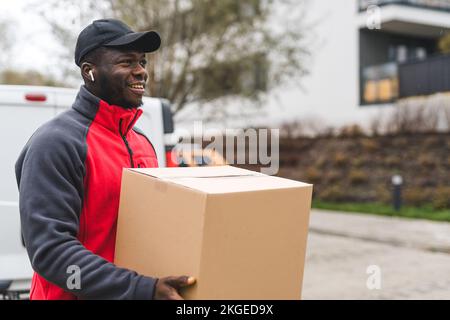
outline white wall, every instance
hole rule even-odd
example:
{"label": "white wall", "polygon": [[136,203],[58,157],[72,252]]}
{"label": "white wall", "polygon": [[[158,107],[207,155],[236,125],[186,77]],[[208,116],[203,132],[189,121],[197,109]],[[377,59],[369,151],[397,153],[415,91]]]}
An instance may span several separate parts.
{"label": "white wall", "polygon": [[309,19],[317,22],[311,35],[317,39],[311,49],[312,57],[310,68],[310,75],[303,79],[304,91],[294,88],[279,94],[280,98],[278,103],[272,98],[270,102],[269,107],[273,120],[300,118],[320,118],[326,122],[335,123],[343,121],[355,112],[358,101],[357,68],[358,63],[357,32],[354,21],[356,13],[355,0],[349,0],[332,1],[326,0],[315,0],[310,3]]}

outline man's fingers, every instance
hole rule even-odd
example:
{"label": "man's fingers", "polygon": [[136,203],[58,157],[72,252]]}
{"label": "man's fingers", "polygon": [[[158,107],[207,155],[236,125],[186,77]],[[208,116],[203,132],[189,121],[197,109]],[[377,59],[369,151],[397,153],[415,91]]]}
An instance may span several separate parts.
{"label": "man's fingers", "polygon": [[185,276],[180,276],[178,277],[168,277],[166,281],[167,284],[173,287],[178,289],[179,288],[191,285],[195,283],[196,281],[197,280],[193,277]]}
{"label": "man's fingers", "polygon": [[180,294],[179,294],[178,290],[184,287],[194,284],[197,280],[193,277],[185,276],[181,276],[177,277],[171,276],[172,277],[167,277],[159,279],[157,283],[157,289],[160,293],[155,296],[159,299],[180,300],[184,300]]}
{"label": "man's fingers", "polygon": [[188,277],[187,281],[186,282],[185,286],[189,286],[194,284],[196,281],[197,280],[193,277]]}

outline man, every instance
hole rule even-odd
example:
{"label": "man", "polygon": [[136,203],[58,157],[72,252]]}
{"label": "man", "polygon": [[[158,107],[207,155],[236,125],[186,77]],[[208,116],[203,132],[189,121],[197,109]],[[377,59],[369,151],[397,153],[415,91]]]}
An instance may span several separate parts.
{"label": "man", "polygon": [[[157,167],[156,152],[149,140],[133,126],[142,113],[141,106],[147,78],[145,53],[155,51],[159,48],[161,40],[158,34],[152,31],[136,33],[121,21],[110,19],[96,20],[84,29],[78,37],[75,53],[75,62],[80,68],[84,82],[71,109],[63,113],[39,128],[25,146],[16,163],[16,174],[20,195],[20,209],[22,229],[25,243],[35,273],[33,277],[30,299],[181,299],[177,289],[194,283],[195,279],[184,276],[157,279],[140,275],[133,271],[117,267],[113,264],[122,169],[126,167]],[[74,277],[79,277],[79,281],[73,281]]]}

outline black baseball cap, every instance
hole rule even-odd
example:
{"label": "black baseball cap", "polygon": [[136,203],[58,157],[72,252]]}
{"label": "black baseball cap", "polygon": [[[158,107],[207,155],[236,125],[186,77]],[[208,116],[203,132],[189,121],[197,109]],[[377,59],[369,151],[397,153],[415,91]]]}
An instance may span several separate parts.
{"label": "black baseball cap", "polygon": [[102,19],[94,21],[80,32],[77,41],[75,51],[75,62],[79,67],[83,57],[88,53],[95,49],[103,46],[106,47],[132,47],[143,51],[144,52],[154,52],[161,46],[161,40],[159,35],[156,31],[136,32],[132,31],[131,28],[121,21],[114,19]]}

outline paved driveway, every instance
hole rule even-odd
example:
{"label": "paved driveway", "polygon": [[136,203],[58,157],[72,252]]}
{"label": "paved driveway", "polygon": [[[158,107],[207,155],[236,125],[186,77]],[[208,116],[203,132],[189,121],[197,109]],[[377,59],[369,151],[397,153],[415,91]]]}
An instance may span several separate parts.
{"label": "paved driveway", "polygon": [[311,219],[303,287],[303,299],[450,299],[450,223],[444,223],[356,214],[331,212],[314,210]]}

